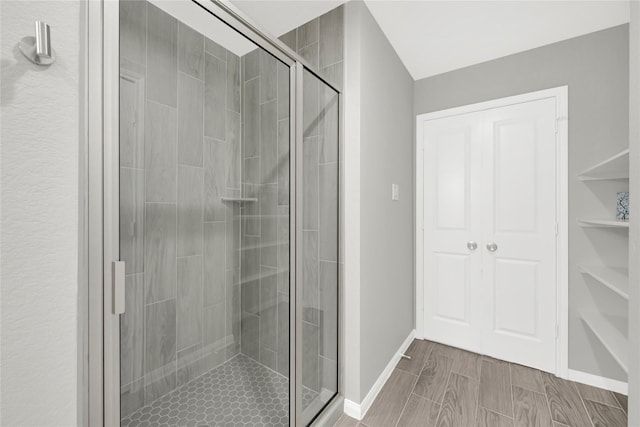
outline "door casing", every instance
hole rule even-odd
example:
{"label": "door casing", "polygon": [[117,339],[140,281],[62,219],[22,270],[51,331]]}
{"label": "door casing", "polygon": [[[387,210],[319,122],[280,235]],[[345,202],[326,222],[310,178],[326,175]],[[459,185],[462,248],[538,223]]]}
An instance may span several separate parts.
{"label": "door casing", "polygon": [[568,86],[552,88],[448,109],[435,112],[416,115],[416,148],[415,217],[415,275],[416,279],[415,320],[417,338],[424,339],[424,294],[425,290],[424,251],[424,147],[422,122],[476,112],[549,98],[555,98],[557,115],[556,124],[557,128],[556,141],[556,220],[558,225],[556,261],[557,297],[556,315],[558,326],[556,346],[556,375],[562,378],[568,378]]}

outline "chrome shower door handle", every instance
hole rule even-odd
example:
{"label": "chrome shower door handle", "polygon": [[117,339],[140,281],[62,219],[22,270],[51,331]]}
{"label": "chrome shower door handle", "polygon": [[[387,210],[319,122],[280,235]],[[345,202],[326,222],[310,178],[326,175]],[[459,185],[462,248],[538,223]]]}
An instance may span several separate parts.
{"label": "chrome shower door handle", "polygon": [[491,242],[486,245],[487,250],[491,252],[496,252],[498,248],[497,244],[492,242]]}
{"label": "chrome shower door handle", "polygon": [[468,241],[467,244],[467,248],[471,251],[475,251],[477,248],[477,243],[474,241]]}

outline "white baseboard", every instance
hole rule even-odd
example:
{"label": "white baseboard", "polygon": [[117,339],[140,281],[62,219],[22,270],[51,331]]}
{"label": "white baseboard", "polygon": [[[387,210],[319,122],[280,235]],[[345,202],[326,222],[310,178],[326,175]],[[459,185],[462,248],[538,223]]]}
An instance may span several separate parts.
{"label": "white baseboard", "polygon": [[396,365],[399,361],[401,357],[406,351],[415,338],[416,331],[415,329],[410,332],[408,336],[399,348],[369,391],[366,396],[360,404],[347,399],[344,402],[344,413],[350,417],[358,420],[362,420],[382,388],[392,373]]}
{"label": "white baseboard", "polygon": [[628,383],[603,377],[575,370],[569,369],[568,372],[568,379],[584,384],[608,390],[627,395],[628,391]]}

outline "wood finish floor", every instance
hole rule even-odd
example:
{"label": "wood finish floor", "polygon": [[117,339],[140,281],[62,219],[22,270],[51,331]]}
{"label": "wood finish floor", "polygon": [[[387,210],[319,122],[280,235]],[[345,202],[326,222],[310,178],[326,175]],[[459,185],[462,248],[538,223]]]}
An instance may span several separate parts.
{"label": "wood finish floor", "polygon": [[343,415],[334,427],[391,427],[396,426],[507,427],[627,427],[626,396],[558,378],[553,375],[523,366],[502,361],[429,341],[414,340],[407,352],[411,360],[402,359],[398,364],[364,418],[361,422]]}

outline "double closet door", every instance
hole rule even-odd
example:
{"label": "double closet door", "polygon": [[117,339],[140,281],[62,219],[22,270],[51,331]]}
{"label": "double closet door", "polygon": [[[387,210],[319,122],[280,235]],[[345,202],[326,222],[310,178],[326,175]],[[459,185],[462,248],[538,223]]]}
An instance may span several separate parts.
{"label": "double closet door", "polygon": [[556,342],[556,233],[556,102],[554,97],[492,109],[420,122],[424,153],[424,338],[548,371],[555,372]]}

